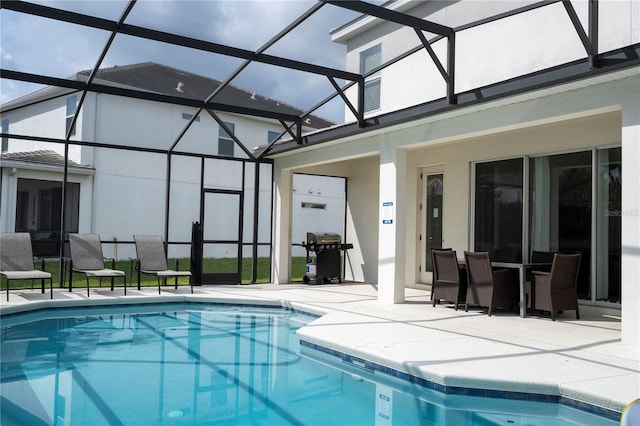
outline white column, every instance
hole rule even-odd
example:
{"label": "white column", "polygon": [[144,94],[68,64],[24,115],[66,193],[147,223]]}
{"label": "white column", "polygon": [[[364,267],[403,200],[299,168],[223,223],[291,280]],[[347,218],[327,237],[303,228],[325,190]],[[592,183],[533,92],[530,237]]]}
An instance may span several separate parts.
{"label": "white column", "polygon": [[380,203],[379,230],[378,271],[378,300],[383,303],[390,304],[400,303],[404,302],[405,270],[404,266],[405,256],[406,212],[406,151],[397,149],[390,142],[386,141],[381,143],[380,156],[380,188],[379,197]]}
{"label": "white column", "polygon": [[621,240],[622,250],[621,262],[622,276],[621,290],[622,306],[622,343],[640,347],[640,285],[638,281],[640,274],[640,190],[640,167],[640,113],[640,90],[637,90],[635,95],[631,95],[623,105],[622,116],[622,236]]}
{"label": "white column", "polygon": [[291,256],[291,231],[292,175],[291,171],[281,169],[274,167],[274,202],[273,227],[274,231],[273,236],[272,277],[272,281],[276,284],[285,284],[289,282],[291,278],[290,262]]}

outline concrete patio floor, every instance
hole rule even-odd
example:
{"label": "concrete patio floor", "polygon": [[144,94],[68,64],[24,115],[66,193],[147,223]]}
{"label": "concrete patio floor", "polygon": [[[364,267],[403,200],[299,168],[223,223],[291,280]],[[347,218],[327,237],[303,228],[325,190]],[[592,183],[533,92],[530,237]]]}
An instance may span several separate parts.
{"label": "concrete patio floor", "polygon": [[376,285],[351,283],[316,285],[295,284],[283,285],[264,284],[259,285],[195,287],[193,296],[187,285],[176,290],[168,286],[159,297],[156,288],[128,289],[128,296],[123,296],[123,289],[92,289],[90,299],[86,295],[86,289],[77,289],[71,294],[65,289],[54,289],[54,300],[37,290],[11,290],[9,303],[3,293],[0,308],[1,315],[52,306],[123,303],[145,303],[177,301],[263,303],[276,300],[286,306],[324,315],[298,331],[303,340],[361,358],[448,386],[557,395],[619,412],[629,403],[640,396],[639,348],[621,344],[620,312],[616,310],[581,306],[581,319],[576,321],[574,311],[567,311],[554,322],[549,318],[534,315],[523,319],[511,312],[498,311],[491,317],[478,308],[470,308],[468,313],[446,304],[431,306],[429,290],[405,289],[405,304],[388,305],[378,302]]}

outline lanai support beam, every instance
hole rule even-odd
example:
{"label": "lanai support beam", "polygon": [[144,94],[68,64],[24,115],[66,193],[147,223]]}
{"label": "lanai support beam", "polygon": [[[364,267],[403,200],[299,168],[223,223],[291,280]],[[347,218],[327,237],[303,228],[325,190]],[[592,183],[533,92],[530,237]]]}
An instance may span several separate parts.
{"label": "lanai support beam", "polygon": [[251,160],[256,158],[252,152],[241,142],[218,115],[214,111],[207,109],[207,111],[210,115],[229,136],[242,150]]}
{"label": "lanai support beam", "polygon": [[[327,77],[333,86],[337,93],[342,99],[351,112],[356,116],[358,122],[360,127],[364,127],[364,118],[363,114],[361,110],[357,110],[346,96],[344,92],[333,78]],[[360,103],[357,104],[360,105]]]}
{"label": "lanai support beam", "polygon": [[[65,135],[63,177],[61,193],[60,236],[59,263],[59,285],[63,287],[65,274],[64,267],[64,253],[66,229],[66,215],[67,195],[68,173],[69,145],[70,139],[74,132],[77,121],[88,92],[88,88],[97,75],[99,69],[115,38],[118,33],[118,29],[123,24],[136,2],[136,0],[130,0],[120,17],[103,48],[99,57],[85,85],[71,121]],[[71,291],[71,284],[68,289]],[[53,293],[50,297],[53,298]]]}
{"label": "lanai support beam", "polygon": [[599,5],[598,0],[590,0],[589,5],[589,37],[591,46],[591,50],[589,53],[589,61],[591,68],[595,68],[600,67],[598,59],[599,39],[598,35],[599,33]]}
{"label": "lanai support beam", "polygon": [[455,89],[455,80],[454,76],[455,64],[455,32],[448,36],[447,55],[447,69],[445,69],[440,60],[435,53],[429,42],[421,30],[417,28],[413,28],[422,44],[427,51],[435,65],[445,81],[447,88],[447,100],[449,104],[456,104]]}
{"label": "lanai support beam", "polygon": [[598,64],[598,32],[599,22],[598,13],[599,9],[598,0],[589,0],[588,21],[588,34],[585,30],[572,4],[569,0],[563,0],[562,3],[565,8],[570,19],[583,45],[588,56],[589,64],[591,68],[597,68],[601,65]]}
{"label": "lanai support beam", "polygon": [[336,78],[354,81],[358,79],[358,74],[332,68],[265,54],[206,41],[128,24],[119,25],[115,22],[110,20],[21,1],[4,0],[1,8],[28,14],[107,31],[115,31],[119,33],[135,37],[218,54],[306,72],[319,75],[330,75]]}
{"label": "lanai support beam", "polygon": [[424,20],[413,16],[362,1],[342,0],[318,0],[336,6],[375,17],[402,25],[411,27],[448,37],[453,34],[453,29],[449,27],[429,21]]}

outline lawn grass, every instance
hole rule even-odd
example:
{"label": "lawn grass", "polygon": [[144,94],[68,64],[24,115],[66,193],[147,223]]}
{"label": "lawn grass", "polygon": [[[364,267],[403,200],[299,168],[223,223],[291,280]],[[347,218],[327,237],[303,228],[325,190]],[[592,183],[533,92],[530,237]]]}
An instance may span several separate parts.
{"label": "lawn grass", "polygon": [[[234,272],[237,266],[237,260],[232,258],[204,258],[203,271],[208,272]],[[116,261],[114,269],[124,271],[126,275],[127,286],[137,286],[137,273],[133,268],[135,261],[127,260]],[[292,262],[292,282],[302,281],[306,268],[306,261],[304,257],[293,257]],[[269,283],[270,263],[270,258],[258,258],[257,278],[256,283]],[[59,261],[50,261],[45,263],[45,270],[52,274],[54,288],[60,288]],[[251,258],[244,258],[242,264],[242,284],[250,284],[252,269]],[[73,273],[73,288],[86,288],[86,278],[84,274]],[[157,279],[153,276],[141,274],[141,286],[157,286]],[[10,289],[18,289],[31,288],[31,280],[23,281],[10,281]],[[190,264],[189,258],[179,259],[178,265],[180,270],[189,270]],[[90,280],[90,287],[100,287],[99,279],[94,278]],[[189,284],[189,277],[179,277],[178,284]],[[114,280],[116,286],[122,286],[123,282],[122,278],[118,278]],[[110,287],[109,279],[103,279],[102,287]],[[69,275],[67,270],[64,286],[68,288]],[[2,277],[1,289],[6,289],[6,280]],[[36,280],[33,284],[34,289],[40,288],[40,282]],[[175,261],[171,259],[169,267],[175,269]],[[168,284],[174,284],[173,278],[168,280]],[[107,262],[105,266],[110,268],[111,264]],[[39,261],[35,267],[40,268]],[[50,285],[47,280],[46,286]]]}

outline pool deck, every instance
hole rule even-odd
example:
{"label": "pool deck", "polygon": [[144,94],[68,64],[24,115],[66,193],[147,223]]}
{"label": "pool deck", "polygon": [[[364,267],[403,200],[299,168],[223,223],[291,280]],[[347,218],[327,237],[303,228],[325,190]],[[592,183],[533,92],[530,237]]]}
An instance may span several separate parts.
{"label": "pool deck", "polygon": [[112,292],[106,288],[91,290],[91,297],[87,298],[85,289],[78,288],[71,294],[65,289],[55,289],[52,301],[48,289],[44,295],[37,290],[12,290],[7,303],[5,292],[1,294],[0,314],[56,306],[74,306],[92,304],[176,302],[183,301],[265,304],[276,302],[285,306],[323,315],[299,331],[300,337],[307,342],[364,359],[447,386],[553,395],[620,412],[629,403],[640,396],[639,348],[621,344],[620,310],[580,306],[581,319],[576,321],[574,311],[567,311],[554,322],[547,317],[532,315],[523,319],[511,312],[498,311],[491,317],[477,308],[456,311],[448,303],[431,307],[429,290],[405,289],[405,303],[392,305],[383,304],[377,300],[376,285],[343,283],[316,285],[294,284],[283,285],[263,284],[256,285],[195,287],[193,296],[186,285],[176,290],[168,286],[159,297],[157,288],[129,289],[125,297],[121,287]]}

